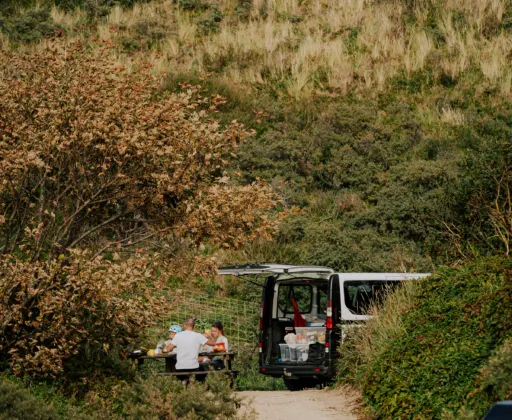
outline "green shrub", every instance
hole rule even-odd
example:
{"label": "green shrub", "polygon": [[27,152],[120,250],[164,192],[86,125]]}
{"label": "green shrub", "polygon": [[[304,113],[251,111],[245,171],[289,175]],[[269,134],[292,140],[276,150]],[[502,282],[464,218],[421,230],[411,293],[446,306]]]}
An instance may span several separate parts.
{"label": "green shrub", "polygon": [[204,17],[198,21],[198,28],[200,33],[204,35],[217,32],[220,28],[220,23],[223,17],[221,12],[217,9],[213,9]]}
{"label": "green shrub", "polygon": [[480,378],[479,379],[481,385],[480,389],[482,394],[492,395],[497,400],[512,400],[512,341],[509,339],[498,349],[494,357],[490,359],[488,364],[482,369]]}
{"label": "green shrub", "polygon": [[[512,336],[512,260],[497,257],[477,260],[459,268],[443,268],[434,276],[418,283],[419,287],[401,314],[385,328],[392,332],[378,345],[378,351],[364,359],[354,359],[354,349],[375,345],[374,338],[370,335],[367,342],[348,339],[340,352],[353,358],[342,362],[344,367],[353,366],[339,374],[361,385],[366,401],[378,412],[379,418],[405,419],[413,418],[418,419],[440,418],[451,413],[474,412],[480,419],[493,402],[510,394],[510,377],[503,369],[510,359],[510,345],[505,341]],[[382,314],[384,318],[395,311],[384,310]]]}
{"label": "green shrub", "polygon": [[133,28],[135,31],[136,37],[140,42],[143,38],[146,40],[148,48],[149,48],[157,42],[164,38],[167,35],[166,28],[150,19],[143,19],[138,21],[137,21]]}
{"label": "green shrub", "polygon": [[244,418],[249,419],[252,415],[240,416],[237,411],[241,404],[241,399],[235,395],[229,386],[229,379],[226,375],[216,374],[208,376],[206,383],[192,382],[187,388],[183,388],[180,381],[173,377],[164,377],[153,376],[145,380],[141,379],[120,389],[118,395],[118,401],[122,418],[135,419],[179,419],[183,418],[190,419],[212,420],[220,418],[227,419]]}
{"label": "green shrub", "polygon": [[37,420],[52,420],[60,418],[53,408],[48,406],[40,399],[31,395],[28,391],[8,380],[0,378],[0,420],[12,420],[16,419]]}
{"label": "green shrub", "polygon": [[239,369],[239,373],[236,379],[235,383],[237,391],[252,390],[285,390],[284,382],[280,379],[273,378],[259,373],[258,351],[255,343],[254,345],[239,349],[235,363],[235,369]]}
{"label": "green shrub", "polygon": [[176,0],[180,8],[181,8],[185,10],[203,10],[207,8],[208,6],[200,0]]}
{"label": "green shrub", "polygon": [[245,21],[249,19],[250,18],[251,10],[253,6],[253,1],[251,0],[237,0],[237,5],[235,9],[235,13],[238,17],[240,20]]}
{"label": "green shrub", "polygon": [[0,31],[8,35],[12,41],[27,43],[36,42],[45,37],[52,36],[55,30],[61,29],[59,26],[54,24],[50,15],[49,10],[42,8],[40,9],[30,9],[23,13],[16,14],[8,18],[0,19]]}
{"label": "green shrub", "polygon": [[512,233],[512,203],[510,199],[512,188],[512,143],[510,139],[512,132],[512,118],[510,114],[500,114],[496,119],[484,118],[475,125],[470,133],[465,134],[470,139],[463,139],[472,147],[467,152],[461,166],[461,175],[458,181],[446,185],[446,193],[437,211],[438,217],[451,229],[450,236],[454,245],[464,255],[467,244],[483,253],[497,253],[510,254]]}

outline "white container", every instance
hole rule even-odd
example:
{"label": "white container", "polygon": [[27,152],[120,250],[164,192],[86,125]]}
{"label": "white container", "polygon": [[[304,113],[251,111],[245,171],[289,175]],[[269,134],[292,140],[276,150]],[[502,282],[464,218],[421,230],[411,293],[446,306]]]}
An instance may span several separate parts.
{"label": "white container", "polygon": [[290,361],[304,362],[307,361],[309,348],[309,344],[297,344],[295,345],[290,345],[290,357],[291,357]]}
{"label": "white container", "polygon": [[323,344],[325,343],[325,339],[326,327],[296,327],[297,343],[302,344],[311,344],[317,342]]}

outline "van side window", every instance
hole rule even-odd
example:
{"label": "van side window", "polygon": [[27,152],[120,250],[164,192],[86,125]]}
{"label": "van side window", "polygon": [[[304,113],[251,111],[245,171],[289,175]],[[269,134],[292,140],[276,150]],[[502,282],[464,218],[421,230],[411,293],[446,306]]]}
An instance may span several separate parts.
{"label": "van side window", "polygon": [[293,306],[293,300],[294,298],[301,313],[310,313],[312,306],[312,289],[311,285],[303,284],[301,285],[283,285],[279,286],[278,297],[278,306],[284,316],[287,314],[293,314],[294,311]]}
{"label": "van side window", "polygon": [[344,282],[344,295],[345,305],[353,314],[362,315],[368,314],[370,308],[373,304],[378,307],[381,306],[386,294],[394,289],[401,282],[395,281],[380,281],[348,281]]}

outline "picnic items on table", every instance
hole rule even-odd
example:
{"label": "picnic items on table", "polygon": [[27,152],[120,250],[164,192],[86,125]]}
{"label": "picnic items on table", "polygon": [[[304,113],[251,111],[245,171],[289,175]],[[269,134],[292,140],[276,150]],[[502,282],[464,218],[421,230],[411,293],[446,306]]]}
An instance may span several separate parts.
{"label": "picnic items on table", "polygon": [[[163,340],[159,342],[154,350],[154,355],[159,355],[163,353],[163,350],[167,343],[168,342]],[[170,342],[169,339],[168,341]]]}
{"label": "picnic items on table", "polygon": [[128,357],[131,359],[136,359],[140,357],[145,356],[147,355],[147,351],[140,349],[136,349],[130,353]]}
{"label": "picnic items on table", "polygon": [[217,342],[215,346],[213,348],[213,352],[224,352],[226,351],[225,344],[224,342]]}

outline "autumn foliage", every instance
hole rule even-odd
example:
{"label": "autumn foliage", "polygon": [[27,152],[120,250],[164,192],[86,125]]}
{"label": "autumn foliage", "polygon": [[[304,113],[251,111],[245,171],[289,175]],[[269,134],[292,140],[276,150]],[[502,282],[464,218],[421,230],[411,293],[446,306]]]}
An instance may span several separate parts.
{"label": "autumn foliage", "polygon": [[212,116],[223,99],[202,97],[197,87],[190,86],[181,93],[162,92],[158,80],[151,76],[150,67],[142,63],[130,73],[117,64],[107,43],[90,49],[82,43],[66,44],[58,42],[31,53],[3,51],[0,60],[0,247],[3,256],[0,269],[0,362],[19,373],[55,374],[65,371],[69,357],[100,358],[138,336],[151,321],[149,309],[155,298],[153,291],[165,281],[166,269],[180,264],[180,256],[205,242],[225,247],[237,247],[257,236],[270,236],[276,227],[267,214],[275,205],[275,196],[265,184],[239,185],[224,172],[237,146],[249,133],[235,121],[223,128]]}

